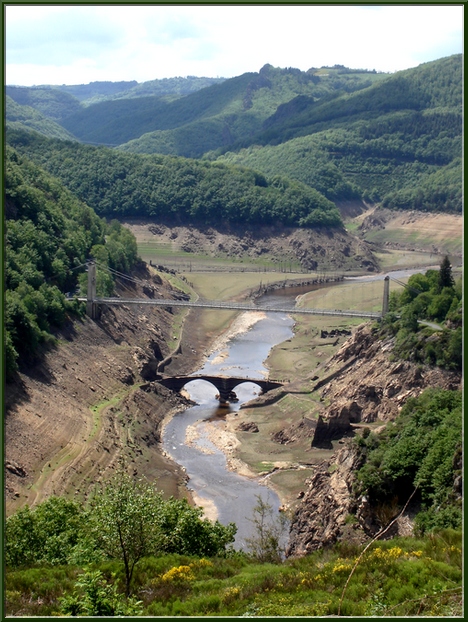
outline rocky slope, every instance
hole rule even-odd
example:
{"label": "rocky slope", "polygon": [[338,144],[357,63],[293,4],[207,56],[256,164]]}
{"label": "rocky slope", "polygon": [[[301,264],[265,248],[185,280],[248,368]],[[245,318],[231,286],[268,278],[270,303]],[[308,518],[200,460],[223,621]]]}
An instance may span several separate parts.
{"label": "rocky slope", "polygon": [[[163,387],[150,382],[155,376],[157,363],[170,353],[170,343],[174,343],[172,332],[173,316],[170,310],[158,307],[105,307],[96,323],[87,318],[69,323],[57,336],[57,346],[44,354],[43,359],[35,365],[18,373],[13,382],[5,385],[5,482],[7,513],[25,505],[38,503],[52,494],[64,494],[84,498],[93,482],[108,477],[123,459],[133,472],[144,475],[170,494],[186,494],[182,491],[185,473],[161,454],[160,426],[168,412],[181,406],[182,399]],[[145,287],[124,282],[117,288],[121,295],[142,298],[157,295],[164,298],[172,298],[181,295],[167,280],[142,268],[134,275],[147,282]]]}
{"label": "rocky slope", "polygon": [[377,268],[377,262],[367,243],[349,234],[343,229],[305,229],[280,227],[236,226],[228,223],[222,230],[211,227],[169,227],[146,220],[126,220],[123,224],[129,228],[140,242],[144,242],[156,248],[160,246],[170,246],[173,251],[183,251],[189,253],[207,254],[212,257],[220,257],[252,259],[265,258],[280,262],[299,262],[303,269],[312,271],[319,270],[366,270],[373,273]]}
{"label": "rocky slope", "polygon": [[[322,371],[324,375],[322,381],[315,382],[314,389],[319,391],[323,408],[316,424],[310,432],[311,447],[331,447],[331,441],[341,439],[342,447],[329,459],[316,466],[313,475],[306,481],[300,504],[292,520],[288,552],[289,556],[301,556],[319,548],[326,547],[339,540],[362,542],[374,534],[384,525],[393,511],[389,507],[386,515],[377,516],[372,514],[365,499],[355,500],[352,495],[352,487],[356,470],[359,466],[359,453],[346,438],[360,432],[359,428],[370,426],[376,433],[389,421],[394,420],[408,398],[418,396],[426,387],[437,387],[453,390],[461,387],[461,373],[419,366],[409,362],[391,360],[392,340],[381,341],[374,336],[370,325],[362,325],[326,364]],[[386,535],[411,534],[414,507],[410,507]],[[296,429],[282,432],[285,437],[289,434],[294,437]],[[350,521],[350,512],[355,513],[357,520]]]}

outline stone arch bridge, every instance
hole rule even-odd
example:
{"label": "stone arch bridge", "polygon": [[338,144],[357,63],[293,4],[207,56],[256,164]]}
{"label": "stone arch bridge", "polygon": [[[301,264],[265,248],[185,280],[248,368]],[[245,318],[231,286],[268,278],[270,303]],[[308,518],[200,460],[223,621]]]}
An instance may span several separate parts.
{"label": "stone arch bridge", "polygon": [[188,383],[196,379],[204,380],[212,384],[218,390],[220,403],[225,404],[231,401],[235,401],[237,397],[234,390],[238,385],[248,382],[253,383],[260,387],[263,394],[276,388],[283,386],[283,383],[276,381],[251,378],[224,376],[194,375],[192,376],[177,376],[158,379],[157,382],[170,389],[176,391],[180,391]]}

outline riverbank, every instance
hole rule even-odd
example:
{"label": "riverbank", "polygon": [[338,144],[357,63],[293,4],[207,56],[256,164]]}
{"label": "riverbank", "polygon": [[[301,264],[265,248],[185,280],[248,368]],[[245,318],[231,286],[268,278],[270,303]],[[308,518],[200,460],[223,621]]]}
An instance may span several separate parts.
{"label": "riverbank", "polygon": [[[227,410],[225,417],[209,424],[202,423],[211,442],[225,455],[228,469],[250,479],[259,477],[278,494],[284,507],[294,508],[305,479],[309,477],[318,463],[329,458],[338,447],[338,441],[334,441],[330,449],[318,449],[311,446],[316,421],[328,406],[312,388],[318,379],[328,375],[327,363],[363,321],[358,319],[297,315],[293,336],[271,348],[265,363],[271,377],[285,379],[289,381],[274,403],[260,398],[234,412]],[[185,368],[183,373],[189,374],[200,368],[215,351],[219,354],[212,360],[213,364],[222,364],[227,356],[229,340],[248,331],[265,316],[252,312],[231,316],[217,335],[203,330],[204,323],[199,311],[188,315],[182,342],[182,354],[179,369]],[[313,291],[301,297],[300,304],[326,308],[349,308],[364,302],[372,308],[381,306],[383,284],[373,277],[354,287],[347,281]],[[208,348],[202,353],[198,350],[208,344]]]}
{"label": "riverbank", "polygon": [[[283,446],[271,438],[284,426],[291,424],[295,416],[316,411],[316,404],[305,395],[295,395],[288,393],[289,389],[302,391],[301,383],[306,382],[311,368],[303,363],[304,358],[315,364],[333,353],[338,346],[337,338],[320,340],[320,331],[310,329],[309,323],[314,322],[327,329],[343,326],[343,318],[309,318],[299,321],[292,337],[273,348],[268,357],[267,368],[271,377],[292,378],[293,383],[286,391],[285,398],[280,405],[266,404],[251,410],[244,406],[238,411],[228,411],[225,416],[209,423],[200,421],[189,429],[184,441],[187,446],[193,444],[202,433],[225,455],[227,468],[240,476],[261,481],[277,494],[283,507],[292,507],[305,478],[310,474],[310,464],[322,460],[332,452],[322,450],[310,455],[310,441],[306,435],[295,445]],[[194,309],[187,316],[181,342],[180,354],[176,355],[170,365],[165,371],[172,374],[190,374],[207,364],[210,355],[217,354],[210,362],[214,365],[223,363],[228,353],[227,346],[230,340],[249,331],[258,322],[266,317],[264,312],[247,312],[232,316],[218,335],[203,330],[203,310]],[[216,507],[191,489],[189,481],[189,492],[193,502],[202,507],[206,516],[212,519],[217,518]],[[261,427],[261,434],[254,434],[239,430],[240,423],[249,423],[253,418]],[[163,424],[162,438],[172,414],[168,414]],[[291,353],[300,355],[298,361],[291,360]],[[345,340],[343,335],[339,340],[340,344]],[[320,342],[312,345],[311,339]],[[304,334],[304,323],[308,326]],[[316,357],[312,352],[317,348]],[[289,411],[292,403],[294,411]]]}

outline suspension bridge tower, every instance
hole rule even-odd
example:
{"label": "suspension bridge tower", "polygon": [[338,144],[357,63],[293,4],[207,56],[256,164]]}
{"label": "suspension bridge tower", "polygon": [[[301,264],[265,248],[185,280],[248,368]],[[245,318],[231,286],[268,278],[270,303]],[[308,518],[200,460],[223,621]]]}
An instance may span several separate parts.
{"label": "suspension bridge tower", "polygon": [[94,301],[96,297],[96,266],[94,262],[90,262],[88,265],[88,273],[87,292],[86,315],[92,319],[96,319],[96,305]]}
{"label": "suspension bridge tower", "polygon": [[383,317],[388,313],[389,307],[389,291],[390,277],[387,275],[384,279],[384,291],[383,296],[382,313],[382,317]]}

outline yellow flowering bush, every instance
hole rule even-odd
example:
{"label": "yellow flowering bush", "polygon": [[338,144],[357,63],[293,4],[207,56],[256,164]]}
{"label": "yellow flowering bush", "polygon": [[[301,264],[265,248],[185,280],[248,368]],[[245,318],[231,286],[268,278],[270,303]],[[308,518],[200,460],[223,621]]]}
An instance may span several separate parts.
{"label": "yellow flowering bush", "polygon": [[226,588],[222,596],[222,601],[224,604],[228,604],[236,600],[239,596],[241,592],[241,588],[237,586]]}
{"label": "yellow flowering bush", "polygon": [[201,558],[201,559],[191,563],[189,566],[193,568],[198,568],[211,567],[214,565],[211,561],[204,558]]}
{"label": "yellow flowering bush", "polygon": [[367,558],[369,561],[373,560],[377,560],[383,563],[389,563],[394,561],[398,559],[403,556],[408,556],[408,554],[403,551],[403,549],[397,546],[395,546],[387,550],[382,549],[381,547],[377,547],[370,552]]}
{"label": "yellow flowering bush", "polygon": [[348,573],[352,570],[352,566],[349,561],[338,558],[335,563],[332,569],[333,574],[334,573]]}
{"label": "yellow flowering bush", "polygon": [[192,568],[188,565],[183,565],[172,568],[168,571],[161,577],[164,582],[180,583],[192,581],[196,578],[192,570]]}

